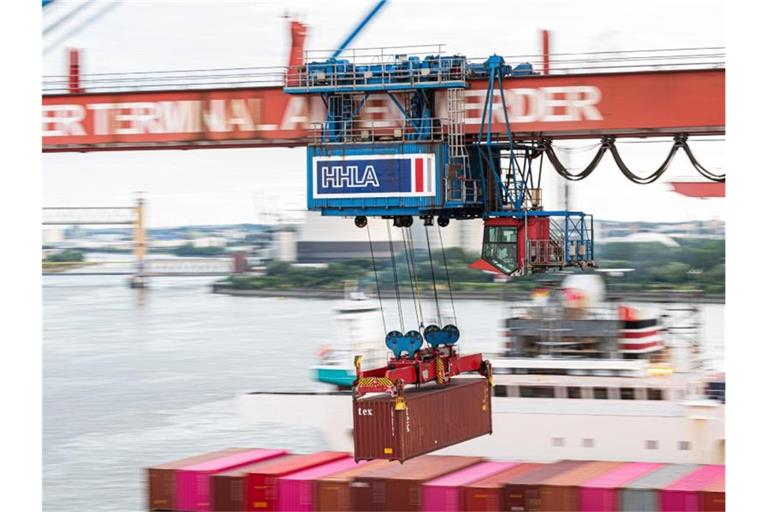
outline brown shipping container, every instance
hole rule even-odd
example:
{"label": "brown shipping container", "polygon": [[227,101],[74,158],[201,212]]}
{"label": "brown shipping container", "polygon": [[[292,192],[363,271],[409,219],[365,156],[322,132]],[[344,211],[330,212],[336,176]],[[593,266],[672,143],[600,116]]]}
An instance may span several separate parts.
{"label": "brown shipping container", "polygon": [[426,455],[408,461],[402,464],[390,463],[373,471],[356,476],[351,485],[351,495],[352,511],[419,511],[421,507],[421,485],[425,482],[464,468],[485,460],[479,457],[445,456]]}
{"label": "brown shipping container", "polygon": [[514,467],[491,476],[462,487],[464,497],[463,510],[470,512],[495,512],[501,510],[502,502],[502,494],[505,484],[512,478],[537,469],[541,468],[543,464],[531,463],[522,463]]}
{"label": "brown shipping container", "polygon": [[619,462],[604,462],[598,461],[584,464],[572,470],[557,475],[540,485],[541,512],[580,512],[580,486],[585,483],[623,464]]}
{"label": "brown shipping container", "polygon": [[588,463],[580,461],[564,461],[546,465],[541,468],[511,478],[505,486],[503,493],[503,511],[523,511],[537,512],[541,511],[540,485],[544,482],[559,474],[572,470],[579,466]]}
{"label": "brown shipping container", "polygon": [[706,486],[699,494],[699,504],[702,512],[723,512],[727,509],[725,506],[726,502],[725,491],[726,493],[725,482],[725,477],[724,477]]}
{"label": "brown shipping container", "polygon": [[403,461],[492,432],[491,407],[491,396],[488,382],[484,379],[455,379],[450,383],[442,386],[430,385],[405,390],[406,410],[395,410],[393,397],[387,394],[370,395],[353,401],[354,435],[354,455],[357,460],[386,459]]}
{"label": "brown shipping container", "polygon": [[211,475],[210,479],[211,491],[211,511],[222,512],[245,511],[245,485],[248,472],[258,470],[273,464],[278,461],[283,461],[298,457],[300,455],[287,455],[248,465],[232,470]]}
{"label": "brown shipping container", "polygon": [[352,484],[355,477],[364,475],[377,469],[390,464],[390,461],[378,460],[359,464],[361,465],[343,472],[325,477],[316,481],[315,486],[316,497],[315,508],[318,512],[330,512],[347,511],[351,510],[351,497],[350,484]]}
{"label": "brown shipping container", "polygon": [[190,457],[151,467],[146,469],[148,510],[153,511],[167,511],[174,510],[175,490],[175,479],[174,470],[180,468],[201,462],[220,458],[235,453],[247,451],[250,448],[230,448],[226,449]]}

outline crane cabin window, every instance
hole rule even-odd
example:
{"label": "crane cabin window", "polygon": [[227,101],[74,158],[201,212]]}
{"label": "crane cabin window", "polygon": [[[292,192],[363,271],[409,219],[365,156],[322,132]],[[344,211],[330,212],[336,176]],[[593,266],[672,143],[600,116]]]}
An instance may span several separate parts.
{"label": "crane cabin window", "polygon": [[513,226],[487,226],[485,230],[482,253],[482,259],[490,263],[499,269],[506,273],[513,273],[517,268],[517,252],[518,228]]}

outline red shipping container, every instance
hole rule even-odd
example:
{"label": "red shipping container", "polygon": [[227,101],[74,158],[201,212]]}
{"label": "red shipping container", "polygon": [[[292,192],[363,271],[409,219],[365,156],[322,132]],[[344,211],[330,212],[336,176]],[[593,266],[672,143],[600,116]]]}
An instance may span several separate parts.
{"label": "red shipping container", "polygon": [[702,508],[699,505],[699,493],[709,485],[725,477],[725,466],[721,465],[705,465],[662,489],[660,493],[661,510],[664,512],[679,512],[698,511]]}
{"label": "red shipping container", "polygon": [[406,409],[395,410],[395,398],[385,393],[368,395],[353,401],[354,457],[359,460],[383,459],[403,461],[492,432],[491,398],[490,387],[486,379],[467,379],[461,378],[444,385],[429,384],[416,388],[409,388],[405,390]]}
{"label": "red shipping container", "polygon": [[176,492],[175,477],[174,473],[176,469],[194,464],[200,462],[220,458],[230,454],[248,451],[248,448],[231,448],[194,456],[151,467],[146,470],[147,478],[147,488],[148,510],[153,511],[170,511],[175,509],[175,498]]}
{"label": "red shipping container", "polygon": [[272,466],[278,462],[283,463],[288,460],[300,457],[300,455],[285,455],[274,459],[237,468],[237,469],[219,473],[210,476],[211,498],[212,510],[216,512],[220,512],[245,511],[245,483],[248,472],[253,471],[258,471],[266,467]]}
{"label": "red shipping container", "polygon": [[725,477],[723,477],[706,486],[700,493],[700,510],[703,512],[725,512],[725,505],[726,501],[725,494],[726,490],[725,485]]}
{"label": "red shipping container", "polygon": [[574,469],[586,463],[581,461],[563,461],[545,465],[538,469],[511,478],[506,484],[503,493],[503,510],[526,511],[539,512],[541,508],[541,501],[540,488],[541,484],[555,476]]}
{"label": "red shipping container", "polygon": [[363,461],[356,463],[352,457],[342,459],[278,478],[278,510],[289,512],[310,512],[315,510],[317,480],[321,478],[342,472],[367,463]]}
{"label": "red shipping container", "polygon": [[176,510],[188,512],[209,511],[211,508],[209,475],[277,457],[285,454],[286,450],[258,449],[254,449],[228,455],[221,458],[205,461],[178,469],[175,474],[176,484]]}
{"label": "red shipping container", "polygon": [[589,462],[571,470],[553,477],[544,482],[540,487],[541,507],[542,512],[578,512],[580,508],[580,486],[584,483],[608,472],[623,464],[619,462]]}
{"label": "red shipping container", "polygon": [[583,484],[580,491],[581,495],[580,510],[592,512],[613,512],[620,509],[620,502],[617,489],[661,467],[661,464],[632,462],[624,464]]}
{"label": "red shipping container", "polygon": [[279,502],[277,483],[279,477],[341,459],[349,457],[349,453],[330,451],[325,451],[308,455],[304,455],[285,461],[278,461],[274,464],[255,471],[249,471],[245,479],[245,511],[271,511],[278,510]]}
{"label": "red shipping container", "polygon": [[516,464],[512,469],[506,470],[479,481],[463,486],[464,503],[463,510],[474,512],[496,512],[502,509],[502,492],[507,481],[516,476],[541,468],[543,464],[533,463]]}
{"label": "red shipping container", "polygon": [[489,461],[477,464],[425,483],[422,487],[422,511],[429,512],[460,512],[463,508],[463,491],[462,486],[485,478],[516,466],[514,463]]}
{"label": "red shipping container", "polygon": [[381,467],[389,465],[389,461],[379,460],[374,461],[369,461],[364,464],[360,463],[355,467],[343,472],[317,479],[316,483],[317,491],[315,506],[315,510],[319,512],[334,512],[351,510],[351,490],[350,486],[356,477],[376,470]]}
{"label": "red shipping container", "polygon": [[415,458],[404,463],[390,463],[375,470],[357,476],[351,486],[351,509],[357,511],[420,511],[422,502],[421,489],[423,483],[484,461],[478,457],[442,456],[427,455]]}

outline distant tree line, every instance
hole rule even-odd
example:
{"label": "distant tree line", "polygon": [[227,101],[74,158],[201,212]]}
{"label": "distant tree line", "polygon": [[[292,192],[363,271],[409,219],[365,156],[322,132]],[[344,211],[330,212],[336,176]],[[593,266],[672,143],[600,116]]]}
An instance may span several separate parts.
{"label": "distant tree line", "polygon": [[[453,290],[484,290],[504,287],[513,290],[529,290],[554,277],[547,274],[537,274],[513,278],[505,283],[494,282],[493,275],[466,267],[479,257],[479,253],[468,253],[459,248],[445,249],[445,259],[440,251],[434,252],[431,264],[425,251],[417,251],[410,262],[404,252],[396,256],[394,268],[390,257],[375,259],[376,274],[369,259],[356,259],[330,264],[325,268],[299,267],[282,262],[268,263],[264,276],[231,276],[228,281],[235,287],[257,289],[339,289],[345,282],[354,281],[362,288],[375,288],[377,279],[381,289],[394,289],[395,279],[403,290],[419,285],[422,293],[430,293],[434,281],[439,289],[447,288],[449,278]],[[708,293],[723,293],[725,289],[725,245],[723,240],[682,240],[679,247],[668,247],[660,243],[612,243],[595,245],[596,259],[599,268],[634,268],[617,279],[611,278],[608,285],[629,290],[700,289]]]}

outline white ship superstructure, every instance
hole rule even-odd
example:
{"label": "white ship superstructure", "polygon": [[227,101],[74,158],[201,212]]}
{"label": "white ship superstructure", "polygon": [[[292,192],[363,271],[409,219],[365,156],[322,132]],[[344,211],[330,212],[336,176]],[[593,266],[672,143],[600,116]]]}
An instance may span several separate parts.
{"label": "white ship superstructure", "polygon": [[[677,306],[666,311],[651,312],[619,304],[602,303],[600,292],[590,294],[588,285],[581,295],[572,289],[548,298],[546,292],[536,291],[530,304],[512,309],[503,327],[504,341],[497,355],[488,354],[494,369],[493,434],[447,448],[438,453],[486,456],[490,458],[546,462],[561,459],[650,461],[676,463],[725,463],[725,430],[724,378],[712,379],[700,366],[696,306]],[[337,392],[333,393],[282,394],[254,393],[242,397],[242,414],[251,421],[304,424],[311,423],[322,431],[328,449],[352,450],[351,395]],[[352,342],[347,365],[351,370],[355,347]]]}

